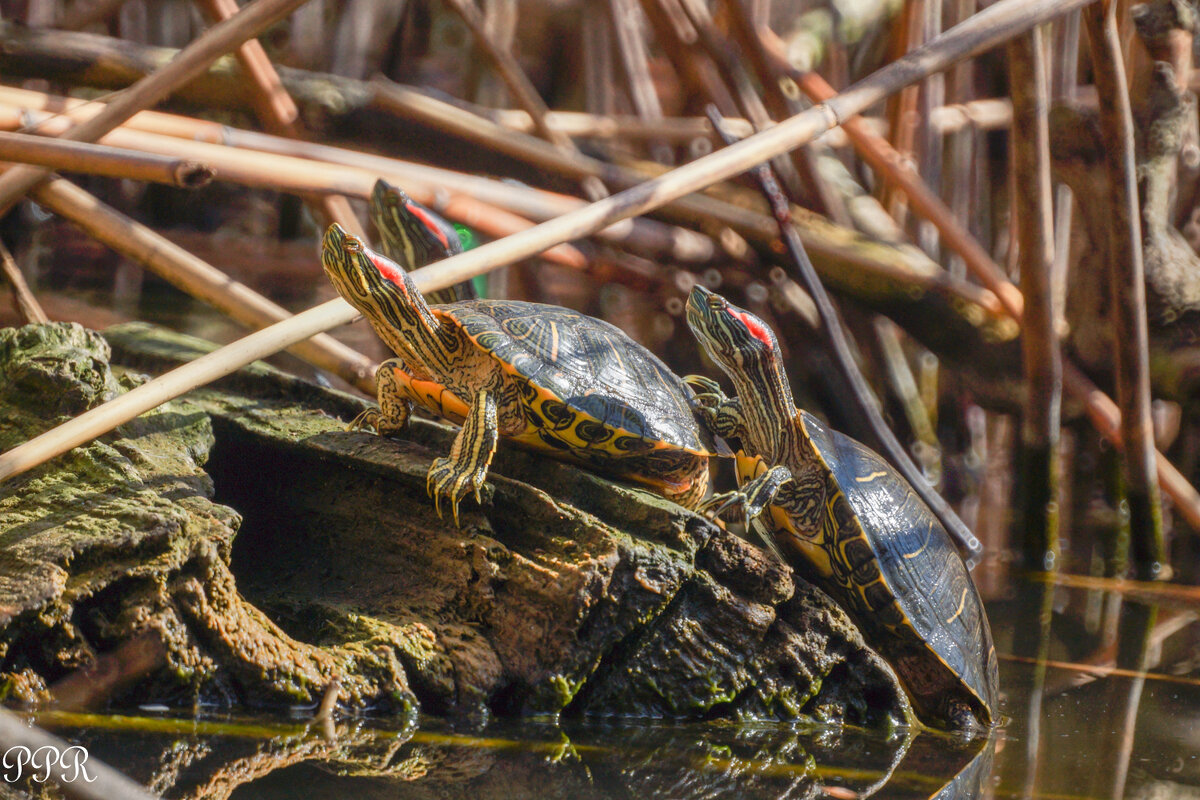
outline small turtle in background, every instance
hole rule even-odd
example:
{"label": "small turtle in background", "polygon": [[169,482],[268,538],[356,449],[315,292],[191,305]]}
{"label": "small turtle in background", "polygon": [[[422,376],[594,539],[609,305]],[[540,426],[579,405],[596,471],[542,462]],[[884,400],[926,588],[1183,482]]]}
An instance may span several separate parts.
{"label": "small turtle in background", "polygon": [[768,544],[830,595],[848,612],[868,640],[892,664],[924,722],[961,729],[989,727],[997,720],[997,658],[984,608],[966,567],[944,527],[903,478],[885,460],[858,441],[825,427],[817,418],[795,407],[776,336],[762,320],[701,286],[694,287],[687,304],[688,325],[712,359],[728,374],[736,389],[736,398],[726,398],[714,381],[697,375],[687,379],[703,390],[696,400],[715,436],[739,439],[743,452],[738,458],[739,489],[710,499],[702,508],[716,514],[737,503]]}

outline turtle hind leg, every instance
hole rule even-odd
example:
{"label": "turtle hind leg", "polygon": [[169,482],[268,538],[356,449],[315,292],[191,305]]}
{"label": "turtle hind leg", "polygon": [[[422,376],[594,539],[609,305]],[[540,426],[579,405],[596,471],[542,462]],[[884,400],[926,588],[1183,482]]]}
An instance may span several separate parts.
{"label": "turtle hind leg", "polygon": [[478,502],[482,502],[481,492],[485,489],[485,479],[499,439],[497,403],[495,397],[485,389],[477,392],[463,425],[453,443],[448,457],[435,459],[427,475],[427,490],[433,498],[438,515],[442,514],[440,503],[443,496],[449,500],[455,526],[459,527],[458,504],[470,491]]}
{"label": "turtle hind leg", "polygon": [[377,394],[378,408],[369,408],[360,413],[347,427],[348,430],[359,430],[365,428],[372,428],[382,435],[387,435],[404,430],[407,426],[411,409],[411,403],[406,393],[402,389],[403,383],[398,374],[407,375],[403,362],[397,358],[392,358],[381,363],[376,372]]}

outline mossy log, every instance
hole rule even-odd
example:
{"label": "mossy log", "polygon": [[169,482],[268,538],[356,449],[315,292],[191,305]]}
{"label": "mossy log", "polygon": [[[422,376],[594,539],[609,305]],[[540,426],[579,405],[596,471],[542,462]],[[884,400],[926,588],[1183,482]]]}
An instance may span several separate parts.
{"label": "mossy log", "polygon": [[[112,695],[115,702],[315,704],[336,681],[343,706],[480,718],[492,713],[810,719],[889,727],[908,721],[908,705],[889,668],[867,646],[839,608],[762,551],[674,503],[503,445],[489,475],[495,494],[485,507],[464,503],[462,531],[439,519],[425,493],[425,475],[433,458],[449,449],[453,428],[416,418],[403,439],[343,431],[365,402],[255,365],[0,487],[0,538],[9,545],[0,564],[0,606],[6,611],[0,662],[12,692],[28,700],[46,699],[51,685],[149,630],[163,646],[162,666]],[[157,373],[201,353],[207,345],[136,324],[108,330],[104,339],[75,325],[50,325],[0,331],[0,402],[13,410],[0,433],[5,448],[120,390],[108,367],[108,343],[122,367]],[[54,397],[73,398],[67,407],[52,408]]]}

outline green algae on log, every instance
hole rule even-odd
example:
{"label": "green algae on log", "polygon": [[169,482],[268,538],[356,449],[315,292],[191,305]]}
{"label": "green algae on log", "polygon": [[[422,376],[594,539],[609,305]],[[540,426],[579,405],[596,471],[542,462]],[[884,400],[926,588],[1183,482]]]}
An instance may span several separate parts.
{"label": "green algae on log", "polygon": [[[0,486],[0,661],[5,696],[29,702],[49,699],[49,686],[131,641],[145,642],[148,632],[156,644],[147,666],[159,665],[135,687],[115,686],[127,700],[191,705],[197,700],[235,701],[257,706],[317,703],[336,679],[345,703],[356,706],[381,705],[403,712],[416,707],[398,664],[381,654],[368,658],[351,648],[321,648],[292,639],[239,595],[228,564],[239,519],[235,511],[212,501],[213,483],[202,468],[214,441],[207,412],[187,401],[174,401],[90,444],[76,449]],[[71,323],[0,330],[0,447],[5,450],[118,393],[122,388],[109,367],[109,348],[102,336]]]}
{"label": "green algae on log", "polygon": [[[175,616],[168,650],[186,638],[205,663],[207,684],[229,689],[228,700],[267,704],[282,694],[293,702],[312,702],[336,674],[344,701],[399,703],[411,691],[425,712],[478,718],[489,713],[768,718],[833,720],[884,728],[908,721],[908,706],[892,675],[835,605],[756,548],[669,501],[503,445],[492,467],[493,499],[485,506],[463,504],[463,531],[438,518],[424,491],[430,460],[448,448],[454,429],[417,418],[401,439],[342,430],[365,403],[256,364],[134,423],[147,426],[159,415],[181,415],[211,429],[215,439],[205,473],[198,468],[212,440],[207,438],[186,471],[177,466],[168,473],[191,475],[190,493],[175,493],[223,523],[205,538],[210,555],[180,577],[147,550],[147,564],[131,562],[134,550],[123,550],[106,574],[120,577],[141,570],[167,588],[154,594],[113,578],[104,603]],[[160,373],[211,348],[207,344],[138,324],[106,331],[118,365]],[[51,682],[122,639],[86,625],[70,631],[84,652],[45,675],[38,659],[19,660],[6,650],[0,670]],[[64,592],[46,597],[72,619],[90,617],[86,599],[77,611]],[[175,668],[124,699],[152,700],[150,692],[182,674]],[[0,485],[0,514],[25,498]],[[235,514],[210,499],[210,474],[219,500],[244,518],[235,540]],[[252,631],[251,645],[227,639],[229,631]],[[178,532],[172,553],[199,546]],[[31,480],[57,471],[62,458],[33,473]],[[122,636],[141,631],[131,610]],[[0,574],[0,587],[19,576]]]}

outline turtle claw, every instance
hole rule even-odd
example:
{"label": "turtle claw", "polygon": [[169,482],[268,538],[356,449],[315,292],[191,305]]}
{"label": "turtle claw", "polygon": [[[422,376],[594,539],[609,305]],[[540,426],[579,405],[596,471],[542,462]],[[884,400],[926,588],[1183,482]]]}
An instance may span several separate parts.
{"label": "turtle claw", "polygon": [[736,505],[745,503],[745,497],[740,490],[732,490],[714,495],[704,502],[697,508],[698,512],[710,519],[718,518],[728,509]]}
{"label": "turtle claw", "polygon": [[439,518],[444,518],[440,504],[443,498],[448,500],[455,528],[461,528],[459,516],[459,504],[468,494],[472,494],[479,505],[491,500],[492,487],[485,483],[486,468],[470,472],[456,468],[455,462],[449,458],[436,458],[427,474],[427,492],[433,498],[436,512]]}
{"label": "turtle claw", "polygon": [[351,432],[369,428],[377,431],[381,413],[378,408],[372,407],[359,413],[346,427],[346,432]]}

